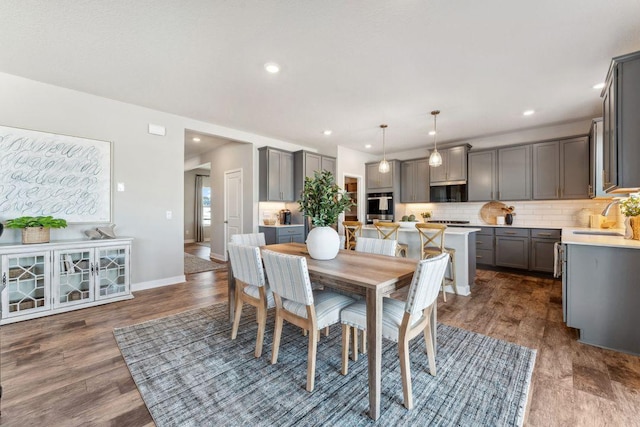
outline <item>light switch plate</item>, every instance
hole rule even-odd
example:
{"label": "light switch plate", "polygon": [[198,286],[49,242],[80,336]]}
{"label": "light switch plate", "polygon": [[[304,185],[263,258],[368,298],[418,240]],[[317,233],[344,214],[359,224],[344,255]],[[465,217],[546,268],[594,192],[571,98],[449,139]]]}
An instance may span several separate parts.
{"label": "light switch plate", "polygon": [[172,211],[166,211],[166,219],[168,220],[172,219]]}
{"label": "light switch plate", "polygon": [[155,135],[164,136],[166,135],[166,129],[164,126],[152,124],[149,124],[148,128],[148,132],[151,134]]}
{"label": "light switch plate", "polygon": [[124,192],[125,190],[125,184],[122,182],[118,182],[117,185],[117,191],[120,192]]}

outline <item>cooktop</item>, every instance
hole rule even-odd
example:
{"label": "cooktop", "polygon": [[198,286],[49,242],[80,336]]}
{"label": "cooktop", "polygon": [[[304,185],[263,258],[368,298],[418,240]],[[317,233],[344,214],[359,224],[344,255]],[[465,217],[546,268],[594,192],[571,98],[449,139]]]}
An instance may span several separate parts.
{"label": "cooktop", "polygon": [[471,221],[459,220],[428,220],[427,222],[431,223],[448,224],[469,224],[470,222]]}

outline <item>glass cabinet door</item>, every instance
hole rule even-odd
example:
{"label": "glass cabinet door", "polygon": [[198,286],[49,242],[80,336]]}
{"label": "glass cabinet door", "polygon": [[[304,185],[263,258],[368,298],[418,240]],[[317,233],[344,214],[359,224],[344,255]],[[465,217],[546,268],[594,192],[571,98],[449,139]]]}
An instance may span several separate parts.
{"label": "glass cabinet door", "polygon": [[128,263],[129,251],[125,245],[120,247],[96,248],[96,267],[97,271],[96,284],[96,299],[110,298],[115,296],[129,294],[129,280]]}
{"label": "glass cabinet door", "polygon": [[16,255],[4,255],[2,264],[4,268],[2,272],[2,279],[7,288],[3,291],[2,302],[3,317],[9,317],[22,315],[32,312],[50,310],[49,280],[50,276],[50,264],[47,252]]}
{"label": "glass cabinet door", "polygon": [[81,249],[56,251],[54,259],[54,285],[53,289],[54,295],[54,308],[71,305],[80,304],[93,301],[94,295],[92,276],[92,257],[93,249]]}

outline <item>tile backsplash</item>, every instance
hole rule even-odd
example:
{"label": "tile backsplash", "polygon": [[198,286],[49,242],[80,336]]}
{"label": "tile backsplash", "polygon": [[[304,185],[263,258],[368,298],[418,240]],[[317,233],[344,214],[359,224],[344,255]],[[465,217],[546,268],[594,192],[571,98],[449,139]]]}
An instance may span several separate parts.
{"label": "tile backsplash", "polygon": [[[578,226],[578,213],[583,209],[588,209],[594,214],[600,213],[610,201],[606,199],[585,200],[531,201],[502,201],[506,206],[515,206],[513,226],[552,227],[567,227]],[[481,217],[480,211],[486,202],[467,202],[463,203],[437,203],[415,204],[396,204],[397,219],[405,215],[415,214],[420,220],[420,212],[432,211],[432,219],[467,220],[472,224],[482,225],[484,222]],[[609,220],[617,222],[617,227],[622,227],[623,217],[620,213],[619,206],[611,210],[608,216]]]}

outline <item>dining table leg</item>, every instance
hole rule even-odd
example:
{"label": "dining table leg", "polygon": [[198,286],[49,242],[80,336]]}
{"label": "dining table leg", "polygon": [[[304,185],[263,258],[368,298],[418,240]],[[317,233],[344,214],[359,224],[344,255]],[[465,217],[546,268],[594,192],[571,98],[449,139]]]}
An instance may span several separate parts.
{"label": "dining table leg", "polygon": [[367,289],[366,296],[366,315],[368,348],[367,352],[368,358],[369,403],[369,416],[376,421],[380,416],[381,388],[382,337],[382,303],[383,299],[382,295],[378,293],[376,289]]}

